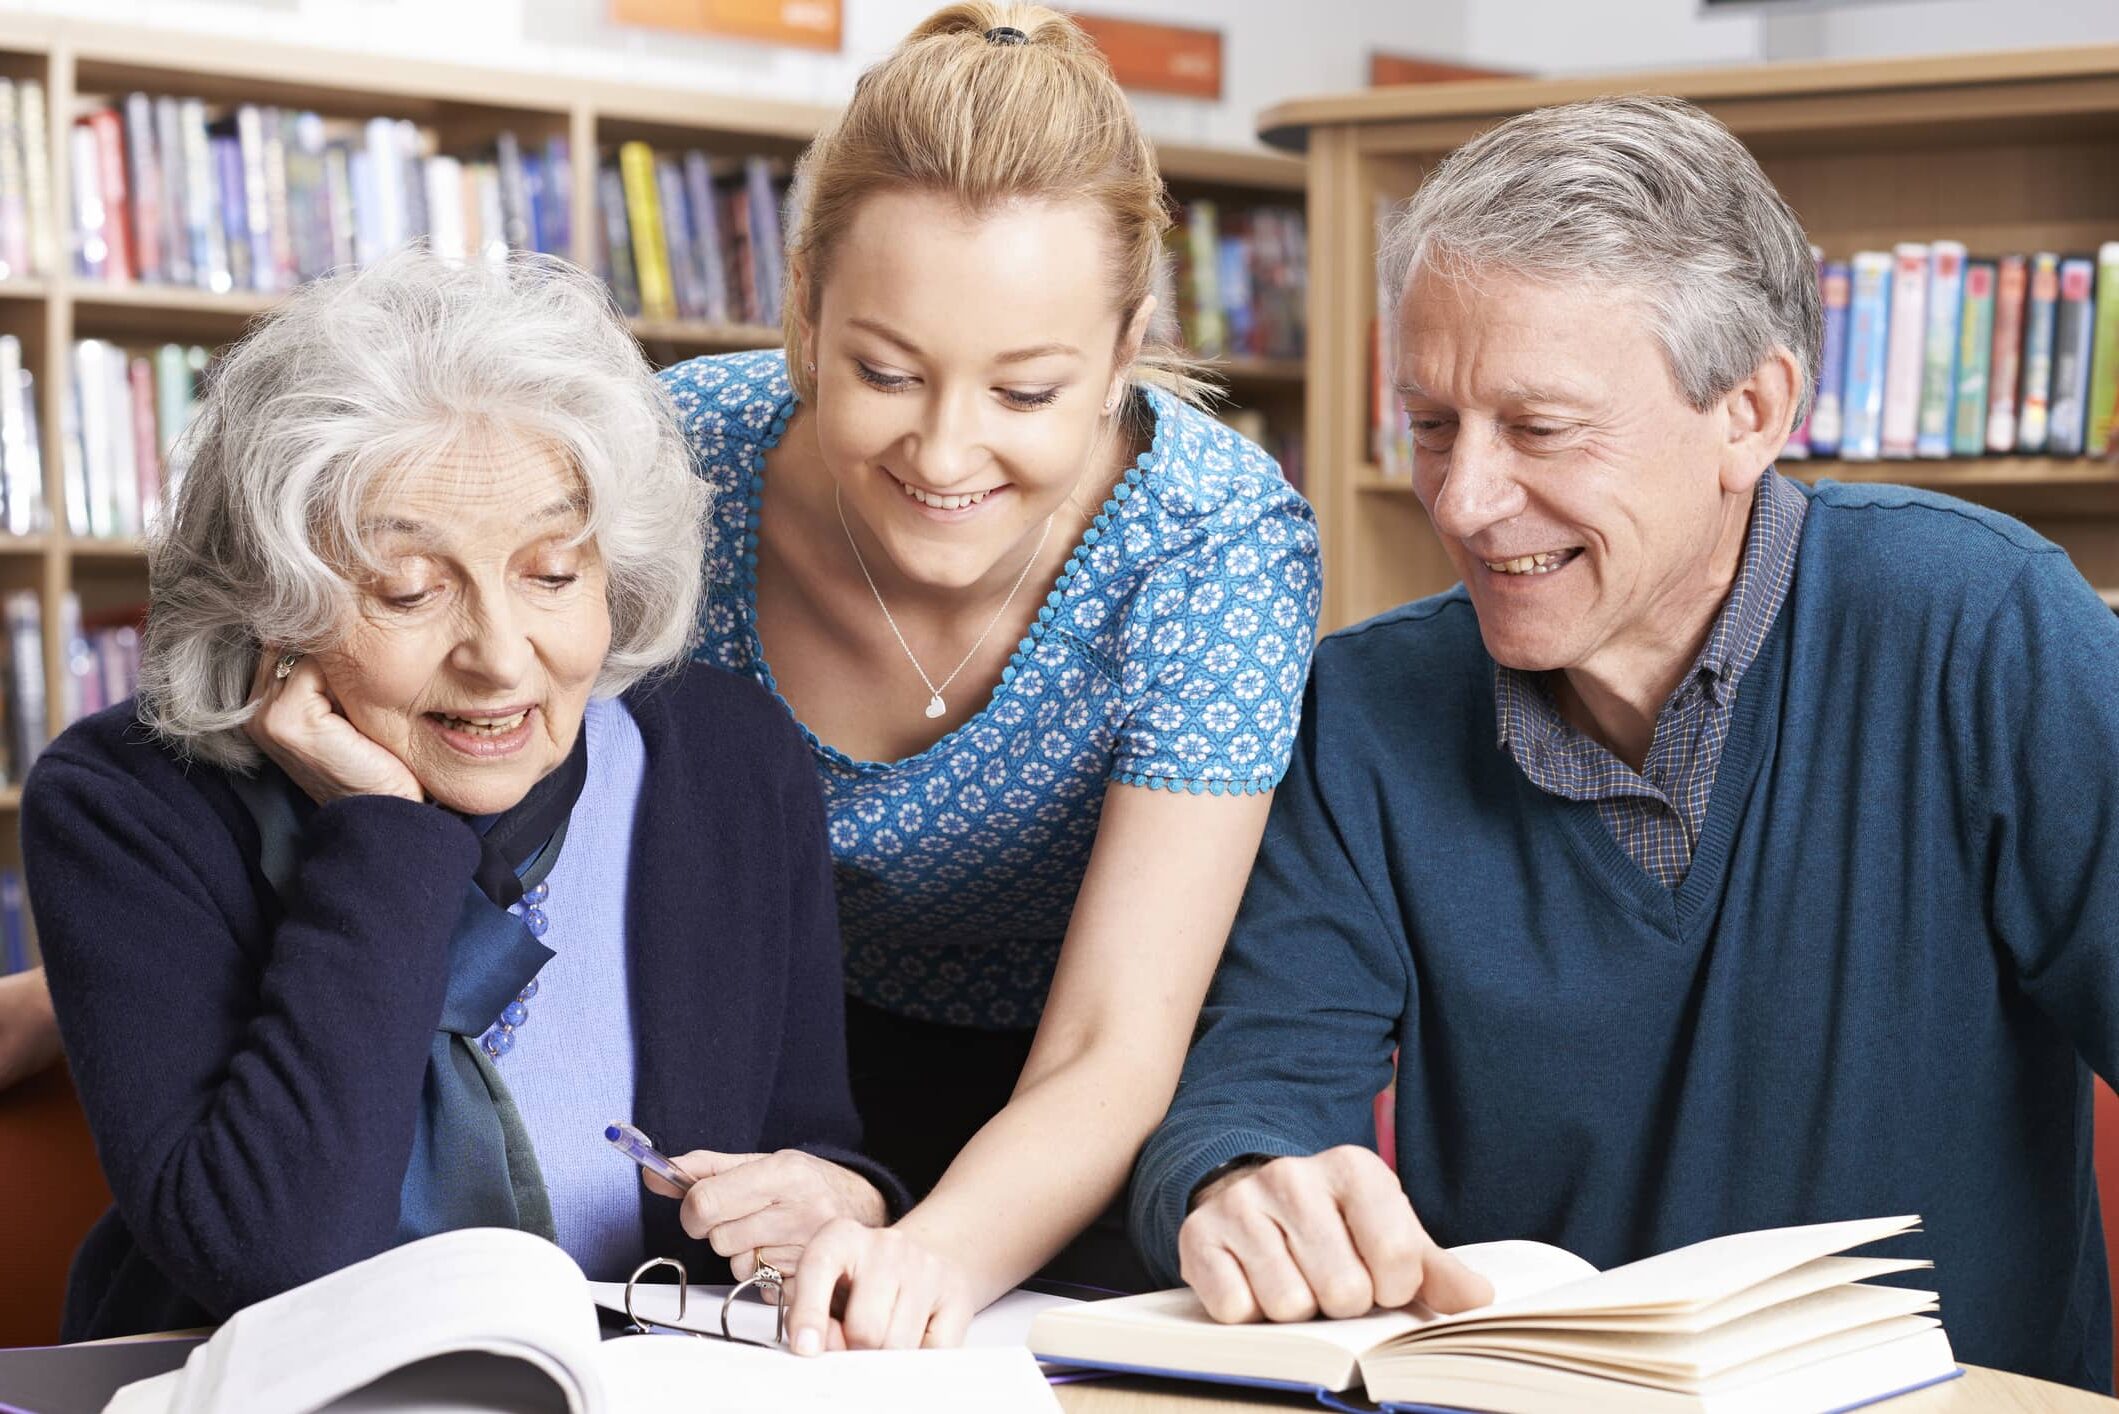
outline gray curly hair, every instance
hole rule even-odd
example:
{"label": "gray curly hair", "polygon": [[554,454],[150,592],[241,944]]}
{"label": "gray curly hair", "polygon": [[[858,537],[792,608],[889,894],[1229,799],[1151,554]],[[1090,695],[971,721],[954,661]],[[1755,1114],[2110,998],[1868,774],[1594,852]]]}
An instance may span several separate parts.
{"label": "gray curly hair", "polygon": [[1795,426],[1808,412],[1820,355],[1822,316],[1812,255],[1800,222],[1742,143],[1721,123],[1691,103],[1666,96],[1603,97],[1535,110],[1512,118],[1462,146],[1437,167],[1380,237],[1378,273],[1391,320],[1416,266],[1463,274],[1489,268],[1556,282],[1596,281],[1621,287],[1642,300],[1678,387],[1691,407],[1702,411],[1749,376],[1775,347],[1789,351],[1800,366]]}
{"label": "gray curly hair", "polygon": [[498,264],[450,262],[416,245],[362,269],[306,284],[251,329],[213,368],[206,397],[175,451],[175,500],[148,544],[150,592],[137,703],[139,721],[179,753],[234,770],[252,770],[259,754],[241,730],[262,645],[312,652],[335,642],[357,610],[352,576],[377,566],[361,532],[362,508],[379,489],[468,441],[497,439],[555,451],[578,479],[587,510],[584,537],[594,542],[606,569],[613,640],[595,691],[608,696],[685,656],[700,594],[708,489],[694,471],[672,407],[601,283],[563,260],[523,254]]}

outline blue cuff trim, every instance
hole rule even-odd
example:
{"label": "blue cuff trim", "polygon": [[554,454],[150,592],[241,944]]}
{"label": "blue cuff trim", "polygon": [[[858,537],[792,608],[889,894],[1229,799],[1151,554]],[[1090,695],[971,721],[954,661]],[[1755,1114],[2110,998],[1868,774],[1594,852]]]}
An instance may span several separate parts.
{"label": "blue cuff trim", "polygon": [[1285,765],[1270,778],[1224,779],[1190,779],[1115,770],[1106,780],[1110,783],[1175,793],[1222,795],[1256,795],[1275,789],[1285,777],[1286,770]]}

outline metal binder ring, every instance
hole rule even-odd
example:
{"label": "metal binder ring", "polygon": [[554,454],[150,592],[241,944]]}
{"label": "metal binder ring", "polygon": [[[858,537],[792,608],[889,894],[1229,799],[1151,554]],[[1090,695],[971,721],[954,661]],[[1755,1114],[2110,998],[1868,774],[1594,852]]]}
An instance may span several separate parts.
{"label": "metal binder ring", "polygon": [[657,1257],[643,1262],[630,1276],[625,1286],[624,1299],[625,1310],[636,1334],[649,1334],[652,1324],[640,1318],[634,1309],[634,1290],[645,1274],[659,1267],[669,1267],[677,1272],[677,1321],[681,1323],[685,1313],[688,1297],[688,1273],[683,1263],[675,1258]]}
{"label": "metal binder ring", "polygon": [[[722,1337],[732,1342],[749,1343],[771,1349],[773,1345],[784,1345],[786,1336],[785,1280],[781,1272],[770,1264],[761,1261],[752,1276],[733,1287],[724,1301],[721,1312]],[[729,1325],[729,1313],[733,1304],[744,1291],[756,1287],[760,1292],[771,1291],[776,1315],[774,1341],[770,1343],[748,1340],[733,1333]]]}

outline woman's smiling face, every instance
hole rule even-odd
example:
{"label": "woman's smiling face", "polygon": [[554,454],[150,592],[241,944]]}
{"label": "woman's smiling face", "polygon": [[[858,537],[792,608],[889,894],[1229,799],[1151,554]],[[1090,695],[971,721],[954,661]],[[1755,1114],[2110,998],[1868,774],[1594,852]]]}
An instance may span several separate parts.
{"label": "woman's smiling face", "polygon": [[551,450],[511,440],[470,441],[390,482],[363,509],[364,534],[380,573],[357,575],[355,620],[335,647],[317,655],[332,700],[361,733],[397,755],[436,802],[467,814],[488,815],[512,807],[571,751],[612,639],[605,574],[594,544],[578,540],[585,517],[577,478]]}
{"label": "woman's smiling face", "polygon": [[[1024,545],[1079,484],[1106,444],[1107,404],[1119,390],[1120,312],[1112,308],[1108,232],[1095,206],[1085,202],[1022,201],[970,216],[945,196],[887,191],[866,199],[834,253],[809,344],[815,366],[817,443],[850,518],[859,518],[904,580],[937,588],[963,588],[1017,566]],[[1130,322],[1143,329],[1146,310]]]}

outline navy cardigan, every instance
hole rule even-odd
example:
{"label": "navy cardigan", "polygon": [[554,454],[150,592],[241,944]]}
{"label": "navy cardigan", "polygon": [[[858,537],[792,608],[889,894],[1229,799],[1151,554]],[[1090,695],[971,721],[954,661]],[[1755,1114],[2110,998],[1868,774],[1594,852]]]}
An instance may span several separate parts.
{"label": "navy cardigan", "polygon": [[[76,723],[41,756],[24,790],[21,831],[28,887],[67,1053],[115,1201],[75,1257],[63,1323],[69,1341],[197,1325],[391,1247],[420,1088],[443,997],[445,947],[479,854],[472,830],[446,811],[393,798],[348,798],[320,809],[303,839],[297,901],[286,914],[256,866],[256,829],[219,769],[185,764],[146,737],[126,703]],[[840,947],[821,799],[807,752],[785,711],[754,683],[694,665],[628,695],[648,756],[633,842],[627,918],[638,1123],[670,1151],[805,1149],[863,1172],[901,1212],[907,1197],[892,1176],[853,1152],[860,1132],[846,1077]],[[680,1232],[675,1202],[642,1192],[647,1252],[683,1256],[696,1280],[727,1280],[725,1263]]]}

